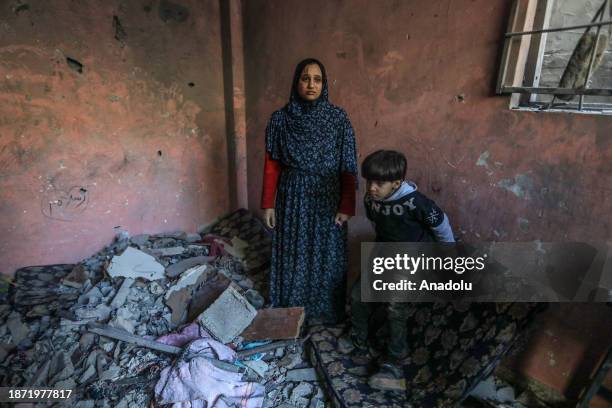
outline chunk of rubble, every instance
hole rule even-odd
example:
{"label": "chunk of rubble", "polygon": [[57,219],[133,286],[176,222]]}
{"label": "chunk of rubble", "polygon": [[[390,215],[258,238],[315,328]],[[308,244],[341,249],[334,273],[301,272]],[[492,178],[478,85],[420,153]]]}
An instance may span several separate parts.
{"label": "chunk of rubble", "polygon": [[125,302],[129,293],[131,286],[134,284],[135,280],[131,278],[125,278],[120,288],[115,295],[111,303],[111,307],[114,309],[120,308]]}
{"label": "chunk of rubble", "polygon": [[247,360],[249,361],[244,361],[243,364],[250,368],[258,374],[259,376],[264,377],[269,368],[269,365],[265,362],[261,360]]}
{"label": "chunk of rubble", "polygon": [[123,277],[135,279],[140,278],[147,280],[156,280],[165,278],[164,268],[160,263],[156,261],[154,257],[132,247],[128,247],[121,255],[117,255],[113,257],[107,271],[111,277]]}
{"label": "chunk of rubble", "polygon": [[314,368],[303,368],[299,369],[293,369],[288,371],[286,375],[286,381],[298,382],[309,381],[309,382],[318,381],[318,377]]}
{"label": "chunk of rubble", "polygon": [[214,258],[213,257],[205,256],[198,256],[196,257],[188,258],[171,265],[166,268],[166,275],[171,278],[174,278],[180,275],[189,269],[199,265],[205,264]]}
{"label": "chunk of rubble", "polygon": [[233,285],[230,285],[209,308],[206,309],[198,318],[199,323],[222,343],[229,343],[244,331],[245,328],[249,326],[257,314],[257,310],[249,303],[247,299],[236,290]]}
{"label": "chunk of rubble", "polygon": [[82,264],[78,264],[80,265],[75,266],[69,274],[62,279],[61,284],[72,287],[78,289],[82,288],[86,281],[89,280],[89,273]]}
{"label": "chunk of rubble", "polygon": [[190,302],[193,298],[193,293],[199,284],[205,281],[208,275],[208,269],[207,265],[199,265],[185,271],[177,283],[166,291],[164,298],[166,304],[172,311],[172,316],[171,321],[175,324],[180,324],[186,321]]}

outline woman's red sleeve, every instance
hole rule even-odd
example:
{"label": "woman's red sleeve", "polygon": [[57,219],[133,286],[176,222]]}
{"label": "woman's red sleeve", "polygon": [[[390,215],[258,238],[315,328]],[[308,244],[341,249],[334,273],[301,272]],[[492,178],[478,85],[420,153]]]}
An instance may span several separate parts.
{"label": "woman's red sleeve", "polygon": [[269,152],[266,151],[265,155],[264,172],[261,205],[262,209],[274,208],[275,198],[278,178],[281,172],[281,164],[279,161],[272,159]]}
{"label": "woman's red sleeve", "polygon": [[355,215],[356,182],[356,178],[354,174],[346,172],[341,172],[341,196],[339,208],[338,212],[351,216]]}

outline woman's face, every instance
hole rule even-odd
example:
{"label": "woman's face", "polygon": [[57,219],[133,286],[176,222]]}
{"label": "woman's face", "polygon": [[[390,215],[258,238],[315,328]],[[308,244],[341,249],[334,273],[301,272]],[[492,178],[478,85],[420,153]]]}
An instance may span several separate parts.
{"label": "woman's face", "polygon": [[298,93],[301,98],[307,101],[314,101],[321,95],[323,83],[323,79],[321,70],[317,63],[305,66],[298,81],[297,88]]}

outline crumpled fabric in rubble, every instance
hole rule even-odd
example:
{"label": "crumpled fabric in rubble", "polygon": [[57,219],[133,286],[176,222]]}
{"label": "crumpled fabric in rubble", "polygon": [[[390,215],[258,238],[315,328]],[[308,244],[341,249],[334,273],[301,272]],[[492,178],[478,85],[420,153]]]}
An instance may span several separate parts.
{"label": "crumpled fabric in rubble", "polygon": [[196,322],[194,322],[187,325],[183,326],[178,333],[171,333],[160,337],[155,341],[157,342],[178,347],[183,347],[190,342],[199,338],[208,338],[212,339],[212,336],[203,328]]}
{"label": "crumpled fabric in rubble", "polygon": [[221,343],[209,338],[201,338],[190,343],[183,357],[179,358],[176,363],[162,370],[160,379],[155,387],[155,395],[157,404],[172,404],[172,408],[229,408],[235,406],[246,408],[259,408],[263,405],[264,387],[259,383],[241,381],[242,374],[226,371],[214,366],[206,357],[231,362],[235,359],[235,352]]}

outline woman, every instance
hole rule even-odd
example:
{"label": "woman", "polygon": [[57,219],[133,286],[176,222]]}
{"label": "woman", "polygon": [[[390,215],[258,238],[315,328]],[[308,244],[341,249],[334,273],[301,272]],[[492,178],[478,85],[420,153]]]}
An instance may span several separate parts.
{"label": "woman", "polygon": [[262,204],[266,226],[274,228],[270,283],[270,297],[274,307],[305,306],[307,319],[315,319],[327,323],[334,323],[343,318],[346,280],[346,221],[355,214],[356,154],[354,131],[345,111],[329,103],[327,80],[324,66],[316,59],[306,59],[298,64],[295,71],[289,102],[285,107],[273,113],[266,130],[266,147]]}

